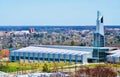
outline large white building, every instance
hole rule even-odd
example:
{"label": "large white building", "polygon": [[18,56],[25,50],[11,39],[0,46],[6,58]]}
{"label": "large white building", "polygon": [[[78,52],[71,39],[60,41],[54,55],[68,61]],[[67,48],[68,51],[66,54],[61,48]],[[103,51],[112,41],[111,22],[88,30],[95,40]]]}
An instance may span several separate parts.
{"label": "large white building", "polygon": [[61,61],[66,62],[76,62],[76,63],[78,62],[83,63],[87,63],[87,59],[90,58],[92,58],[92,53],[87,51],[73,50],[66,49],[54,48],[46,46],[28,46],[30,47],[23,48],[16,50],[11,51],[10,54],[10,61],[22,61],[27,62],[25,61],[29,62],[31,61],[35,62],[37,61],[38,62],[42,62],[40,61],[45,62],[45,61],[52,62],[50,61],[54,62],[56,61],[59,62]]}

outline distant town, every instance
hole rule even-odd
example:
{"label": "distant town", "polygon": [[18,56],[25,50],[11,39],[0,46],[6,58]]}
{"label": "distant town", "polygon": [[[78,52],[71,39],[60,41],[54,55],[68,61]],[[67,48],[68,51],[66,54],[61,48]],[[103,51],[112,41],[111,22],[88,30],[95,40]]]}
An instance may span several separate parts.
{"label": "distant town", "polygon": [[[6,28],[5,28],[1,26],[0,37],[0,47],[1,49],[6,48],[18,48],[25,47],[33,45],[66,45],[85,46],[93,46],[93,34],[95,31],[95,26],[46,26],[48,27],[40,26],[42,27],[36,26],[26,26],[28,27],[20,26],[14,26]],[[120,46],[119,44],[120,38],[120,27],[118,26],[105,26],[105,32],[106,46],[112,46],[116,47]]]}

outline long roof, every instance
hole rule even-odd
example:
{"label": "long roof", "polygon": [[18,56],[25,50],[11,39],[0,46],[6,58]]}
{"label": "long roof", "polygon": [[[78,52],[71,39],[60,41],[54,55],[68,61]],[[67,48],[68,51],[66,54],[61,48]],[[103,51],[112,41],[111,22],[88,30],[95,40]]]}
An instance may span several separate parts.
{"label": "long roof", "polygon": [[28,52],[33,53],[31,52],[40,53],[38,52],[43,53],[57,54],[68,54],[77,55],[90,54],[91,52],[84,51],[72,50],[62,49],[54,48],[44,47],[40,47],[30,46],[28,47],[23,48],[16,50],[11,51],[14,52]]}
{"label": "long roof", "polygon": [[111,51],[112,54],[111,55],[107,55],[109,56],[120,57],[120,49],[118,50]]}
{"label": "long roof", "polygon": [[106,49],[110,50],[117,49],[117,47],[96,47],[84,46],[67,46],[55,45],[39,45],[37,46],[42,47],[55,48],[63,49],[74,50],[78,50],[82,51],[80,50],[87,51],[93,51],[93,49]]}

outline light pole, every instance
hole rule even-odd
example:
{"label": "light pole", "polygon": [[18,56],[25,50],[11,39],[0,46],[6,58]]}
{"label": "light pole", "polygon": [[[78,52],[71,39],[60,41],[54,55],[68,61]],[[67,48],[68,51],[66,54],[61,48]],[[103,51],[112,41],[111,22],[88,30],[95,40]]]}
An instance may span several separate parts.
{"label": "light pole", "polygon": [[76,61],[75,63],[75,76],[76,74]]}

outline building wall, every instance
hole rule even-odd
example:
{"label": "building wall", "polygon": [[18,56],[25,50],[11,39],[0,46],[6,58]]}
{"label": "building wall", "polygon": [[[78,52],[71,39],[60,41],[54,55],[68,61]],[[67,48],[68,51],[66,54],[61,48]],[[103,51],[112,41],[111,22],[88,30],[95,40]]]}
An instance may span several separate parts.
{"label": "building wall", "polygon": [[47,61],[50,62],[57,62],[55,61],[60,62],[60,61],[67,62],[72,62],[79,63],[77,62],[82,63],[87,63],[87,59],[89,55],[90,57],[90,54],[80,55],[66,54],[62,54],[48,53],[33,52],[10,52],[10,61],[16,61],[14,62],[18,61],[18,62],[22,61],[26,62],[26,59],[29,63],[31,61],[36,62],[34,61],[43,62]]}
{"label": "building wall", "polygon": [[105,47],[105,37],[102,35],[98,33],[94,33],[94,47]]}
{"label": "building wall", "polygon": [[99,47],[94,49],[93,50],[93,58],[95,59],[96,57],[96,60],[102,62],[106,61],[106,56],[107,56],[106,52],[110,50],[108,49],[100,49]]}
{"label": "building wall", "polygon": [[106,59],[107,62],[114,63],[120,63],[120,57],[114,56],[107,56]]}

